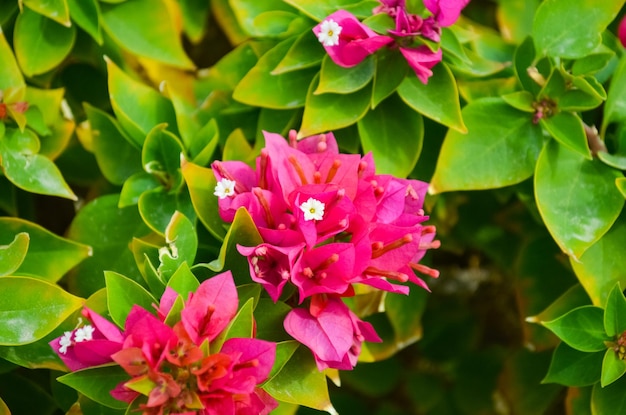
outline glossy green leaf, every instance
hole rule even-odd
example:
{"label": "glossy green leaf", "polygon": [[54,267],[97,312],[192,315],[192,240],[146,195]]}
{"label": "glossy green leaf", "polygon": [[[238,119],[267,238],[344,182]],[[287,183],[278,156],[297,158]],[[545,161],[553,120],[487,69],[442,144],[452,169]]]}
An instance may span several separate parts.
{"label": "glossy green leaf", "polygon": [[50,71],[61,63],[72,50],[76,36],[76,30],[75,26],[66,27],[57,22],[29,9],[25,8],[17,19],[14,32],[14,45],[17,60],[25,75],[30,76],[41,74]]}
{"label": "glossy green leaf", "polygon": [[121,126],[126,131],[138,148],[142,146],[147,135],[156,125],[166,123],[171,131],[176,132],[176,119],[174,110],[171,102],[153,89],[133,79],[125,73],[110,60],[106,58],[108,74],[108,85],[112,107]]}
{"label": "glossy green leaf", "polygon": [[326,56],[322,63],[320,74],[319,82],[316,89],[313,93],[316,95],[327,93],[348,94],[359,90],[367,85],[372,79],[374,75],[376,66],[374,58],[370,56],[365,59],[357,65],[349,68],[345,68],[334,63],[330,56]]}
{"label": "glossy green leaf", "polygon": [[609,293],[618,281],[622,286],[626,286],[626,277],[623,272],[624,267],[626,267],[626,258],[620,253],[626,241],[626,220],[620,217],[609,231],[598,241],[594,244],[581,256],[579,262],[570,257],[570,262],[578,278],[595,305],[604,307],[606,303]]}
{"label": "glossy green leaf", "polygon": [[91,255],[92,251],[90,247],[58,236],[36,224],[19,218],[0,217],[0,244],[10,244],[14,235],[26,233],[31,241],[26,243],[28,250],[23,261],[15,273],[32,276],[52,282],[56,282],[72,268]]}
{"label": "glossy green leaf", "polygon": [[109,35],[119,44],[131,52],[140,56],[145,57],[176,67],[184,69],[193,69],[194,65],[183,49],[180,35],[170,14],[167,6],[163,0],[135,0],[116,4],[101,4],[101,16],[103,26]]}
{"label": "glossy green leaf", "polygon": [[573,309],[585,305],[589,305],[590,300],[588,295],[581,284],[576,284],[567,290],[545,309],[540,313],[534,316],[527,317],[526,321],[530,323],[539,323],[553,320]]}
{"label": "glossy green leaf", "polygon": [[141,157],[144,170],[158,178],[163,186],[168,190],[176,190],[180,188],[183,180],[180,171],[181,157],[184,157],[184,149],[178,137],[166,130],[167,124],[159,124],[150,130],[143,145]]}
{"label": "glossy green leaf", "polygon": [[[497,188],[521,182],[532,175],[543,141],[541,130],[538,126],[532,123],[532,115],[516,110],[500,99],[488,98],[471,102],[463,110],[463,116],[468,128],[468,133],[464,134],[454,130],[449,130],[443,143],[430,188],[435,192],[463,190]],[[500,121],[494,125],[493,120],[496,113]]]}
{"label": "glossy green leaf", "polygon": [[162,248],[160,255],[160,263],[158,270],[164,281],[167,282],[182,264],[186,263],[189,265],[193,264],[198,246],[198,239],[194,225],[180,212],[176,210],[165,230],[165,238],[168,245],[167,248]]}
{"label": "glossy green leaf", "polygon": [[264,384],[263,388],[272,396],[277,400],[305,406],[335,414],[337,413],[330,402],[326,380],[324,373],[318,370],[311,353],[307,348],[299,347],[295,352],[279,373],[274,376],[271,380]]}
{"label": "glossy green leaf", "polygon": [[626,121],[626,55],[620,59],[618,66],[613,74],[612,81],[609,87],[607,98],[604,109],[604,116],[602,122],[601,134],[604,135],[609,124],[614,122],[619,123]]}
{"label": "glossy green leaf", "polygon": [[331,0],[322,2],[314,0],[285,0],[285,2],[298,9],[315,20],[320,21],[337,10],[342,9],[350,12],[357,17],[367,17],[372,15],[372,9],[379,5],[378,1],[374,0],[354,1],[356,0]]}
{"label": "glossy green leaf", "polygon": [[610,336],[615,336],[626,331],[626,300],[618,282],[611,290],[608,296],[607,301],[605,306],[604,323],[606,333]]}
{"label": "glossy green leaf", "polygon": [[85,103],[85,111],[89,120],[92,133],[93,150],[100,169],[105,177],[113,184],[122,185],[128,178],[142,170],[141,155],[140,151],[132,144],[132,140],[126,137],[116,120],[106,113]]}
{"label": "glossy green leaf", "polygon": [[553,137],[562,144],[572,150],[578,153],[590,161],[592,159],[582,121],[576,114],[569,112],[560,112],[552,116],[540,119],[540,123],[550,134]]}
{"label": "glossy green leaf", "polygon": [[504,39],[519,44],[531,33],[533,22],[536,10],[540,3],[540,0],[508,0],[499,2],[496,14],[498,25]]}
{"label": "glossy green leaf", "polygon": [[604,357],[604,351],[599,351],[591,353],[582,352],[568,346],[565,342],[561,342],[554,351],[548,372],[542,383],[556,383],[571,387],[580,387],[593,385],[600,380],[602,369],[602,361]]}
{"label": "glossy green leaf", "polygon": [[626,198],[626,178],[622,177],[619,177],[615,179],[615,184],[618,189],[624,198]]}
{"label": "glossy green leaf", "polygon": [[535,112],[534,104],[535,100],[533,95],[527,91],[518,91],[513,93],[502,95],[502,99],[508,104],[514,108],[521,111],[528,112]]}
{"label": "glossy green leaf", "polygon": [[0,276],[10,275],[17,271],[23,262],[26,256],[30,239],[29,235],[25,232],[17,233],[12,241],[7,245],[0,245]]}
{"label": "glossy green leaf", "polygon": [[609,415],[613,414],[626,413],[626,396],[623,392],[626,385],[626,377],[622,377],[617,381],[603,388],[600,383],[596,383],[593,388],[591,400],[591,413],[595,415]]}
{"label": "glossy green leaf", "polygon": [[319,79],[317,76],[311,84],[306,100],[299,136],[304,137],[350,126],[362,118],[367,112],[370,105],[371,98],[372,86],[368,86],[357,91],[351,94],[324,94],[316,95],[312,92],[316,90]]}
{"label": "glossy green leaf", "polygon": [[250,282],[250,274],[248,262],[244,258],[237,250],[237,245],[248,246],[256,246],[263,242],[261,237],[249,213],[243,208],[239,208],[236,213],[233,221],[226,235],[218,257],[207,265],[211,270],[217,273],[227,270],[231,270],[236,285],[242,285]]}
{"label": "glossy green leaf", "polygon": [[249,160],[254,157],[252,148],[245,135],[241,129],[236,129],[230,134],[226,140],[222,154],[222,161],[228,161],[232,160],[243,161]]}
{"label": "glossy green leaf", "polygon": [[376,61],[376,68],[374,78],[371,104],[373,109],[381,102],[395,91],[405,78],[409,68],[403,56],[395,51],[383,49],[375,55]]}
{"label": "glossy green leaf", "polygon": [[583,306],[574,309],[562,316],[551,321],[541,323],[550,330],[571,347],[579,351],[586,352],[596,352],[605,350],[606,346],[604,342],[610,340],[604,330],[603,317],[604,313],[602,308],[594,306]]}
{"label": "glossy green leaf", "polygon": [[4,293],[19,293],[19,295],[6,295],[0,296],[0,345],[18,345],[32,343],[44,337],[58,326],[71,314],[83,305],[83,300],[65,291],[60,287],[41,280],[27,277],[0,277],[0,291]]}
{"label": "glossy green leaf", "polygon": [[553,237],[564,252],[578,259],[585,251],[606,233],[617,218],[624,204],[624,199],[614,186],[614,181],[618,173],[597,160],[589,161],[578,153],[574,152],[552,140],[543,149],[538,160],[535,175],[535,195],[540,214]]}
{"label": "glossy green leaf", "polygon": [[156,233],[163,235],[172,217],[176,211],[179,211],[192,220],[195,220],[195,214],[193,206],[188,193],[184,190],[179,193],[170,193],[161,188],[157,188],[143,193],[139,198],[138,203],[139,213],[146,224]]}
{"label": "glossy green leaf", "polygon": [[609,166],[613,167],[620,170],[626,170],[626,156],[619,154],[610,154],[602,151],[597,152],[597,157],[603,162]]}
{"label": "glossy green leaf", "polygon": [[213,154],[219,143],[219,131],[217,123],[215,119],[211,119],[196,133],[187,149],[192,161],[197,164],[203,166],[207,165],[212,159]]}
{"label": "glossy green leaf", "polygon": [[611,348],[609,348],[604,355],[604,358],[602,363],[602,367],[601,386],[604,387],[616,381],[626,373],[626,361],[619,358],[616,352]]}
{"label": "glossy green leaf", "polygon": [[241,28],[249,35],[255,37],[276,37],[289,32],[300,32],[306,23],[304,17],[298,15],[294,9],[284,2],[280,0],[268,0],[261,2],[253,0],[228,0]]}
{"label": "glossy green leaf", "polygon": [[217,181],[211,169],[202,167],[190,162],[185,162],[182,167],[182,173],[186,182],[195,212],[200,220],[213,236],[220,240],[224,238],[226,234],[226,229],[225,224],[218,214],[218,198],[213,194]]}
{"label": "glossy green leaf", "polygon": [[317,72],[317,68],[308,68],[276,74],[271,73],[283,59],[294,43],[295,38],[288,38],[277,45],[262,56],[257,63],[241,80],[234,89],[233,94],[234,99],[246,104],[266,108],[285,109],[302,107],[305,103],[308,87]]}
{"label": "glossy green leaf", "polygon": [[6,90],[10,88],[15,91],[22,91],[14,97],[17,102],[23,98],[25,90],[25,82],[12,50],[7,41],[0,27],[0,61],[4,63],[0,67],[0,90],[6,95]]}
{"label": "glossy green leaf", "polygon": [[136,281],[142,281],[129,246],[134,237],[142,237],[151,232],[139,215],[136,206],[121,208],[117,206],[119,196],[115,194],[110,194],[99,197],[85,205],[77,214],[68,230],[68,237],[73,240],[90,245],[93,249],[93,256],[83,261],[69,277],[68,282],[71,291],[85,297],[106,286],[102,269],[120,273]]}
{"label": "glossy green leaf", "polygon": [[537,64],[535,59],[536,57],[536,52],[533,40],[531,37],[527,37],[517,48],[514,55],[514,70],[517,78],[524,89],[534,95],[538,94],[541,88],[539,84],[529,75],[529,70],[536,69],[535,65]]}
{"label": "glossy green leaf", "polygon": [[210,11],[210,9],[203,0],[179,0],[182,19],[183,19],[183,29],[193,43],[197,43],[201,41],[205,31]]}
{"label": "glossy green leaf", "polygon": [[189,265],[184,261],[179,268],[172,276],[168,281],[167,286],[173,289],[185,299],[187,298],[189,293],[195,292],[199,285],[199,282],[190,269]]}
{"label": "glossy green leaf", "polygon": [[111,396],[110,391],[114,389],[119,383],[130,380],[130,377],[119,365],[108,366],[89,368],[70,373],[57,378],[60,383],[67,385],[78,391],[94,401],[113,409],[125,409],[128,405],[127,403],[117,400]]}
{"label": "glossy green leaf", "polygon": [[407,296],[401,295],[387,296],[385,299],[385,311],[394,331],[394,341],[397,350],[401,350],[416,342],[422,338],[422,318],[426,305],[428,292],[414,287]]}
{"label": "glossy green leaf", "polygon": [[291,339],[284,329],[283,322],[285,318],[291,309],[288,305],[281,301],[274,303],[270,298],[260,298],[255,309],[255,316],[257,323],[257,330],[256,337],[265,340],[277,342]]}
{"label": "glossy green leaf", "polygon": [[0,163],[6,177],[19,188],[34,193],[57,196],[69,199],[76,200],[76,196],[66,182],[58,168],[50,159],[38,154],[40,147],[39,138],[30,130],[20,131],[16,129],[10,129],[0,141]]}
{"label": "glossy green leaf", "polygon": [[98,0],[67,0],[67,2],[72,20],[86,32],[99,44],[103,43],[102,31],[100,21],[100,10]]}
{"label": "glossy green leaf", "polygon": [[268,376],[268,380],[270,380],[278,373],[283,369],[285,365],[291,358],[300,345],[300,343],[293,340],[289,340],[276,343],[276,355],[275,359],[274,364],[270,373]]}
{"label": "glossy green leaf", "polygon": [[71,26],[70,17],[70,12],[68,7],[67,0],[22,0],[24,5],[34,11],[67,27]]}
{"label": "glossy green leaf", "polygon": [[467,128],[464,123],[461,113],[457,87],[455,79],[450,70],[444,63],[440,63],[433,68],[433,74],[425,86],[412,72],[408,75],[398,88],[398,93],[403,100],[412,108],[423,115],[437,122],[460,132],[466,132]]}
{"label": "glossy green leaf", "polygon": [[149,311],[153,311],[153,304],[158,304],[158,301],[144,288],[132,280],[118,273],[104,270],[104,273],[107,291],[107,297],[108,309],[111,317],[118,326],[123,327],[127,317],[132,307],[136,304]]}
{"label": "glossy green leaf", "polygon": [[250,297],[239,309],[237,313],[229,324],[227,328],[211,342],[211,353],[215,353],[219,351],[226,340],[233,338],[249,338],[253,337],[255,323],[254,322],[253,312],[254,308],[254,299]]}
{"label": "glossy green leaf", "polygon": [[541,53],[556,57],[561,57],[573,59],[585,56],[601,43],[601,34],[615,18],[624,2],[620,0],[609,0],[599,3],[593,0],[581,0],[576,3],[576,7],[572,7],[572,3],[568,0],[549,0],[543,2],[537,9],[532,30],[532,34],[538,49]]}
{"label": "glossy green leaf", "polygon": [[311,31],[305,31],[298,37],[288,50],[284,56],[270,74],[277,75],[287,72],[308,68],[319,65],[326,55],[324,48],[320,46],[318,39]]}
{"label": "glossy green leaf", "polygon": [[420,155],[424,133],[424,128],[422,116],[409,108],[396,96],[392,96],[384,101],[375,109],[368,112],[357,124],[364,153],[372,152],[376,163],[376,173],[381,174],[389,174],[399,177],[407,177],[413,169]]}

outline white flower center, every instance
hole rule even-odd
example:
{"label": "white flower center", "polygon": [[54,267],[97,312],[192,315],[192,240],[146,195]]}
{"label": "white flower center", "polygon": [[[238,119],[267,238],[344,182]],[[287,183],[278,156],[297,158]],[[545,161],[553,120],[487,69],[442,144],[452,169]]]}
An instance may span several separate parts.
{"label": "white flower center", "polygon": [[303,212],[305,221],[314,220],[319,220],[323,219],[325,204],[318,200],[313,198],[309,198],[308,200],[300,205],[300,208]]}
{"label": "white flower center", "polygon": [[74,339],[76,343],[92,340],[93,338],[93,333],[95,330],[93,326],[89,325],[86,325],[76,330]]}
{"label": "white flower center", "polygon": [[72,345],[71,337],[73,332],[69,331],[65,331],[63,336],[59,339],[59,343],[60,347],[59,348],[59,352],[66,355],[68,347]]}
{"label": "white flower center", "polygon": [[317,35],[319,41],[325,46],[335,46],[339,44],[339,36],[342,30],[342,28],[338,23],[331,19],[323,21],[320,26],[320,31]]}
{"label": "white flower center", "polygon": [[214,191],[214,195],[219,197],[220,199],[224,199],[235,194],[235,187],[236,183],[235,181],[223,178],[219,181],[215,187]]}

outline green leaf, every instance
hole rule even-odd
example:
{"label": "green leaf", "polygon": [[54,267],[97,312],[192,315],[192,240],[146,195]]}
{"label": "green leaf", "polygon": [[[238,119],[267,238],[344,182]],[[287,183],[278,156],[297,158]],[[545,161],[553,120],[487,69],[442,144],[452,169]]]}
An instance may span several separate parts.
{"label": "green leaf", "polygon": [[17,60],[25,75],[30,76],[45,73],[58,66],[72,50],[76,36],[76,26],[64,26],[59,23],[29,9],[25,8],[16,20],[14,34],[14,44]]}
{"label": "green leaf", "polygon": [[12,242],[8,245],[0,245],[0,277],[12,274],[17,270],[23,262],[26,256],[30,239],[28,233],[24,232],[16,234]]}
{"label": "green leaf", "polygon": [[607,301],[609,293],[619,281],[621,286],[626,286],[626,276],[623,272],[626,266],[626,258],[621,253],[626,243],[626,218],[620,216],[611,229],[598,241],[594,244],[577,260],[570,258],[570,263],[582,285],[595,305],[604,307]]}
{"label": "green leaf", "polygon": [[531,37],[527,37],[517,48],[514,55],[514,68],[516,76],[523,88],[534,96],[538,94],[541,88],[539,84],[529,75],[528,68],[535,68],[536,62],[535,60],[536,56],[536,52],[533,40]]}
{"label": "green leaf", "polygon": [[158,179],[154,175],[141,171],[129,177],[124,183],[121,192],[118,207],[121,208],[138,204],[140,196],[145,192],[153,190],[161,187],[161,184]]}
{"label": "green leaf", "polygon": [[540,3],[540,0],[508,0],[499,2],[496,15],[500,31],[504,39],[518,44],[522,42],[531,32],[536,10]]}
{"label": "green leaf", "polygon": [[571,387],[580,387],[593,385],[600,380],[602,369],[602,362],[604,355],[604,351],[599,351],[591,353],[582,352],[568,346],[565,342],[561,342],[554,351],[548,372],[542,383],[556,383]]}
{"label": "green leaf", "polygon": [[100,12],[99,3],[95,0],[67,0],[70,14],[73,21],[93,38],[100,46],[103,42],[100,20]]}
{"label": "green leaf", "polygon": [[375,60],[370,56],[365,59],[357,65],[349,68],[342,67],[333,62],[328,54],[323,60],[321,68],[319,82],[317,88],[313,93],[316,95],[327,93],[347,94],[355,92],[364,87],[372,80],[375,72]]}
{"label": "green leaf", "polygon": [[71,314],[83,305],[83,300],[65,291],[60,287],[38,279],[25,277],[0,277],[0,292],[7,293],[19,293],[19,295],[0,295],[0,345],[20,345],[34,342],[44,337],[58,326]]}
{"label": "green leaf", "polygon": [[253,150],[250,144],[247,140],[242,130],[238,128],[231,133],[226,140],[222,154],[222,160],[225,161],[231,160],[242,161],[248,160],[253,158],[252,150]]}
{"label": "green leaf", "polygon": [[546,0],[539,6],[536,13],[532,30],[533,37],[540,53],[555,57],[560,57],[574,59],[585,56],[595,49],[602,41],[601,35],[608,25],[614,20],[623,4],[623,0],[609,0],[599,3],[594,0],[581,0],[576,3],[576,7],[572,7],[572,3],[568,0]]}
{"label": "green leaf", "polygon": [[111,396],[110,391],[122,382],[130,380],[130,376],[118,365],[112,365],[85,369],[70,373],[57,378],[59,382],[72,388],[78,391],[94,401],[113,409],[125,409],[128,405],[127,403],[117,400]]}
{"label": "green leaf", "polygon": [[197,164],[203,166],[207,165],[212,159],[213,154],[219,142],[219,131],[217,122],[213,118],[203,126],[193,137],[190,144],[187,149],[192,161]]}
{"label": "green leaf", "polygon": [[[521,182],[532,175],[543,141],[541,130],[538,126],[532,123],[531,116],[527,113],[516,110],[499,98],[486,98],[469,103],[463,110],[463,118],[467,124],[468,133],[464,134],[453,130],[449,130],[443,143],[431,185],[432,192],[497,188]],[[492,122],[497,113],[499,123]]]}
{"label": "green leaf", "polygon": [[80,209],[69,228],[68,237],[73,240],[91,245],[93,249],[93,256],[82,262],[68,278],[68,284],[71,291],[80,295],[87,296],[105,286],[104,277],[102,270],[109,270],[130,277],[137,282],[142,280],[129,247],[134,237],[141,237],[147,235],[150,231],[141,219],[136,206],[119,209],[117,205],[119,196],[115,194],[99,196]]}
{"label": "green leaf", "polygon": [[619,177],[615,179],[615,184],[618,189],[622,195],[622,196],[626,198],[626,178],[624,177]]}
{"label": "green leaf", "polygon": [[534,113],[536,111],[534,107],[535,99],[531,93],[527,91],[519,91],[507,94],[506,94],[501,97],[505,102],[514,108],[521,111]]}
{"label": "green leaf", "polygon": [[142,171],[141,154],[133,144],[131,139],[126,137],[116,120],[106,113],[88,104],[84,104],[86,114],[89,120],[92,134],[93,151],[100,169],[107,180],[114,184],[120,185],[125,184],[126,180],[134,174]]}
{"label": "green leaf", "polygon": [[[172,132],[176,133],[176,117],[171,101],[164,97],[155,90],[133,79],[126,74],[109,59],[105,58],[107,63],[108,79],[108,85],[112,107],[121,126],[126,131],[138,148],[142,146],[147,134],[158,124],[166,123]],[[137,2],[128,2],[133,4]]]}
{"label": "green leaf", "polygon": [[144,170],[158,178],[163,186],[168,190],[178,190],[182,184],[183,180],[180,170],[181,157],[184,157],[184,149],[182,144],[178,138],[173,134],[165,129],[167,124],[159,124],[150,130],[143,145],[141,157]]}
{"label": "green leaf", "polygon": [[67,4],[67,0],[23,0],[23,4],[32,10],[67,27],[71,26],[69,10]]}
{"label": "green leaf", "polygon": [[606,233],[617,218],[624,204],[624,199],[615,187],[614,181],[619,173],[597,160],[588,160],[578,153],[572,151],[552,140],[543,149],[537,162],[535,177],[535,193],[538,209],[550,233],[564,252],[578,259],[585,251]]}
{"label": "green leaf", "polygon": [[283,0],[287,3],[298,9],[315,20],[320,21],[339,9],[343,9],[350,12],[357,17],[369,17],[372,13],[372,9],[381,4],[375,0],[354,1],[356,0],[330,0],[322,2],[315,0]]}
{"label": "green leaf", "polygon": [[618,282],[611,290],[608,296],[605,308],[604,321],[604,325],[607,335],[611,336],[615,336],[626,331],[626,300]]}
{"label": "green leaf", "polygon": [[367,112],[370,106],[372,87],[370,86],[361,89],[351,94],[333,94],[329,93],[317,95],[314,94],[320,77],[316,77],[311,84],[307,96],[299,136],[304,137],[350,126],[362,118]]}
{"label": "green leaf", "polygon": [[573,309],[584,305],[588,305],[590,300],[588,295],[581,284],[576,284],[570,288],[540,313],[534,316],[527,317],[526,321],[530,323],[538,323],[553,320]]}
{"label": "green leaf", "polygon": [[0,141],[0,162],[5,176],[18,187],[29,192],[47,195],[57,196],[73,200],[78,199],[66,182],[56,165],[49,159],[42,155],[38,154],[40,147],[39,138],[30,130],[20,131],[16,129],[10,129]]}
{"label": "green leaf", "polygon": [[389,96],[396,90],[405,78],[409,68],[403,56],[395,51],[389,50],[385,48],[375,55],[376,61],[376,70],[375,70],[371,103],[372,109]]}
{"label": "green leaf", "polygon": [[[241,28],[249,35],[255,37],[276,37],[287,32],[291,32],[298,27],[302,27],[305,23],[303,17],[298,15],[293,8],[289,6],[280,0],[267,0],[260,2],[253,0],[228,0]],[[293,29],[289,30],[291,26]]]}
{"label": "green leaf", "polygon": [[604,109],[604,116],[602,122],[601,134],[603,137],[609,124],[614,122],[619,123],[626,122],[626,54],[620,60],[618,66],[613,74],[610,86],[609,86],[607,98]]}
{"label": "green leaf", "polygon": [[381,174],[389,174],[399,177],[407,177],[413,169],[420,155],[424,133],[423,119],[420,114],[416,113],[409,108],[396,96],[392,96],[384,101],[375,109],[368,112],[357,124],[364,153],[372,152],[376,163],[376,173]]}
{"label": "green leaf", "polygon": [[398,93],[403,100],[413,109],[427,117],[437,122],[460,132],[466,132],[467,128],[461,115],[458,91],[455,79],[451,71],[444,63],[440,63],[433,68],[433,74],[425,85],[411,72],[398,87]]}
{"label": "green leaf", "polygon": [[617,381],[603,388],[600,383],[596,383],[593,388],[591,400],[591,413],[595,415],[606,415],[626,413],[626,396],[623,392],[626,387],[626,377],[622,377]]}
{"label": "green leaf", "polygon": [[195,258],[198,245],[198,239],[194,225],[180,212],[176,210],[165,230],[165,237],[168,247],[161,250],[160,257],[161,264],[158,268],[159,273],[164,281],[167,282],[183,263],[192,264]]}
{"label": "green leaf", "polygon": [[23,275],[35,276],[40,279],[44,279],[50,282],[56,282],[71,269],[86,258],[90,256],[92,252],[90,247],[58,236],[38,225],[19,218],[0,217],[0,244],[7,244],[11,242],[12,236],[23,233],[28,235],[30,242],[26,241],[21,237],[22,242],[18,242],[18,246],[25,243],[29,247],[25,257],[19,268],[13,273]]}
{"label": "green leaf", "polygon": [[223,240],[226,234],[226,229],[225,224],[219,215],[218,198],[213,194],[217,181],[211,169],[202,167],[190,162],[184,162],[182,168],[182,173],[186,182],[195,212],[200,220],[211,233],[215,237],[219,240]]}
{"label": "green leaf", "polygon": [[422,338],[422,316],[426,307],[428,291],[416,288],[411,290],[410,295],[394,295],[385,297],[385,311],[394,331],[394,339],[397,350],[400,350],[416,342]]}
{"label": "green leaf", "polygon": [[243,103],[254,106],[277,109],[285,109],[303,107],[307,96],[307,89],[317,71],[316,67],[272,74],[273,70],[278,66],[294,43],[296,38],[292,37],[283,41],[264,54],[257,63],[241,80],[234,89],[233,94],[234,99]]}
{"label": "green leaf", "polygon": [[167,286],[173,289],[180,295],[184,298],[187,298],[189,293],[197,291],[196,290],[200,285],[197,279],[191,271],[189,265],[184,261],[179,268],[172,276],[168,281]]}
{"label": "green leaf", "polygon": [[6,95],[7,90],[20,91],[14,98],[17,102],[23,98],[25,90],[25,84],[23,76],[11,49],[1,29],[0,30],[0,62],[3,62],[0,66],[0,90]]}
{"label": "green leaf", "polygon": [[317,38],[311,31],[305,31],[298,37],[288,50],[284,56],[272,71],[271,75],[278,75],[284,73],[312,67],[317,67],[326,55],[324,48],[320,46]]}
{"label": "green leaf", "polygon": [[550,134],[553,137],[562,144],[572,150],[578,153],[590,161],[592,159],[582,121],[576,114],[569,112],[560,112],[552,116],[540,119],[540,123]]}
{"label": "green leaf", "polygon": [[174,193],[168,192],[161,188],[157,188],[143,193],[139,198],[138,204],[139,212],[144,222],[156,233],[163,235],[168,225],[176,211],[179,211],[189,218],[195,221],[195,213],[188,193],[184,190],[179,193]]}
{"label": "green leaf", "polygon": [[194,65],[185,52],[182,45],[181,38],[166,4],[163,0],[134,0],[116,4],[109,4],[101,3],[101,16],[103,26],[109,35],[120,45],[134,54],[152,59],[182,69],[193,69]]}
{"label": "green leaf", "polygon": [[294,340],[289,340],[276,343],[276,355],[273,367],[268,377],[268,381],[270,380],[278,373],[283,369],[285,365],[291,358],[300,345],[300,343]]}
{"label": "green leaf", "polygon": [[226,235],[219,254],[218,258],[207,265],[214,272],[221,272],[227,270],[231,270],[236,285],[242,285],[250,282],[250,275],[248,263],[237,250],[237,245],[248,246],[256,246],[263,242],[263,241],[250,215],[245,208],[239,208],[236,213],[233,221]]}
{"label": "green leaf", "polygon": [[285,365],[282,370],[266,383],[262,386],[271,396],[280,401],[301,405],[320,410],[326,411],[332,414],[337,414],[330,401],[325,375],[317,369],[315,362],[311,353],[306,347],[299,347]]}
{"label": "green leaf", "polygon": [[619,358],[615,350],[609,347],[604,355],[604,358],[602,363],[602,367],[601,386],[604,387],[616,381],[626,373],[626,361]]}
{"label": "green leaf", "polygon": [[210,9],[203,0],[179,0],[182,19],[183,19],[183,29],[193,43],[197,43],[201,41],[205,31],[209,17]]}
{"label": "green leaf", "polygon": [[291,309],[288,305],[281,301],[274,303],[270,298],[260,298],[255,309],[255,314],[257,325],[257,332],[256,337],[265,340],[277,342],[291,339],[284,329],[283,322],[285,318]]}
{"label": "green leaf", "polygon": [[153,304],[158,304],[158,301],[144,288],[132,280],[120,274],[110,271],[104,271],[107,291],[107,297],[108,309],[111,317],[118,326],[123,327],[129,313],[134,305],[138,305],[149,311],[153,311]]}
{"label": "green leaf", "polygon": [[250,298],[238,311],[237,313],[226,329],[211,342],[211,353],[217,353],[221,348],[225,341],[232,338],[249,338],[253,337],[254,327],[254,320],[253,316],[254,304],[254,299]]}
{"label": "green leaf", "polygon": [[604,330],[603,317],[604,313],[602,308],[588,305],[576,308],[570,311],[564,315],[552,321],[542,322],[543,325],[549,329],[571,347],[579,351],[586,352],[596,352],[605,350],[606,346],[604,342],[610,340]]}

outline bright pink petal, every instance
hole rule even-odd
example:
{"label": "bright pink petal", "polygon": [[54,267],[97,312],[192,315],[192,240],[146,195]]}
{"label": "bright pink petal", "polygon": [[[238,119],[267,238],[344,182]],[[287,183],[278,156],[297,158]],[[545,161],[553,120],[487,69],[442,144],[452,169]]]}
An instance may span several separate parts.
{"label": "bright pink petal", "polygon": [[618,36],[622,45],[626,48],[626,16],[624,16],[620,22],[618,29]]}
{"label": "bright pink petal", "polygon": [[433,73],[431,68],[441,61],[442,57],[442,52],[440,48],[437,52],[433,52],[426,46],[421,46],[416,48],[408,48],[400,47],[401,52],[407,61],[409,65],[413,70],[422,83],[427,84],[428,80]]}
{"label": "bright pink petal", "polygon": [[452,25],[457,21],[463,8],[468,4],[470,0],[424,0],[424,4],[427,9],[432,12],[440,26],[445,27]]}

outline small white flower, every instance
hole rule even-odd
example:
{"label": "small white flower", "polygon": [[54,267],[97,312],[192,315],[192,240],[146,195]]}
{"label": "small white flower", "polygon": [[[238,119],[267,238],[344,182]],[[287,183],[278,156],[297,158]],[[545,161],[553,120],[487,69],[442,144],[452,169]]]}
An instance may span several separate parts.
{"label": "small white flower", "polygon": [[235,181],[223,178],[219,181],[215,187],[214,191],[214,195],[222,199],[226,198],[235,194],[235,187],[236,183]]}
{"label": "small white flower", "polygon": [[304,212],[304,217],[305,221],[314,220],[319,220],[323,219],[325,204],[318,200],[313,198],[309,198],[308,200],[300,205],[300,209]]}
{"label": "small white flower", "polygon": [[93,338],[93,333],[95,330],[93,326],[89,325],[86,325],[76,330],[74,339],[76,343],[92,340]]}
{"label": "small white flower", "polygon": [[320,31],[317,35],[319,42],[326,46],[335,46],[339,44],[339,36],[342,30],[342,28],[338,23],[331,19],[323,21],[320,26]]}
{"label": "small white flower", "polygon": [[68,347],[72,345],[71,337],[73,332],[69,331],[65,331],[63,336],[59,339],[59,343],[60,347],[59,348],[59,352],[66,355]]}

